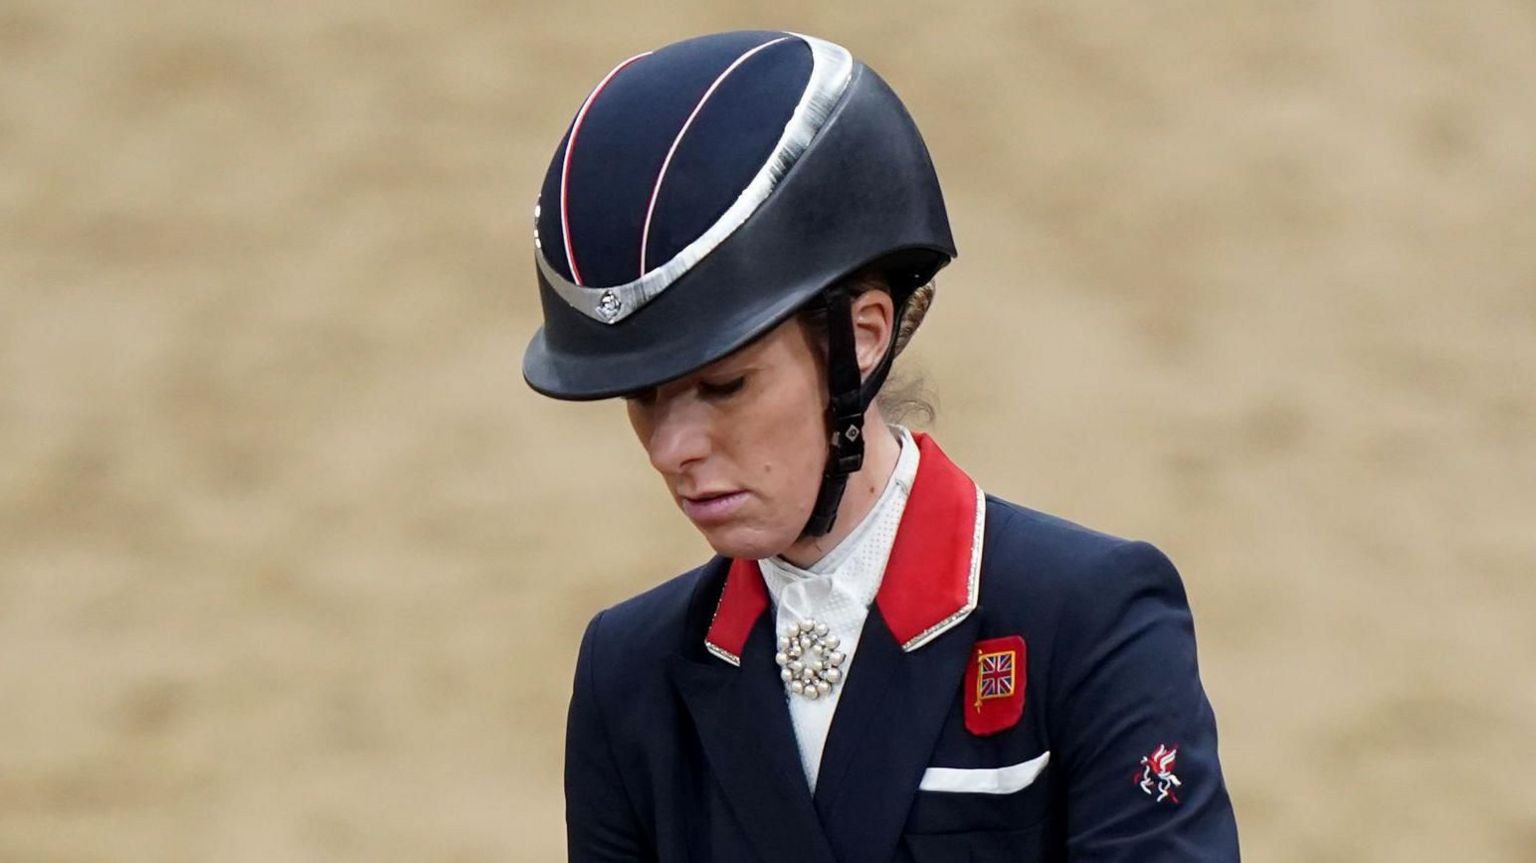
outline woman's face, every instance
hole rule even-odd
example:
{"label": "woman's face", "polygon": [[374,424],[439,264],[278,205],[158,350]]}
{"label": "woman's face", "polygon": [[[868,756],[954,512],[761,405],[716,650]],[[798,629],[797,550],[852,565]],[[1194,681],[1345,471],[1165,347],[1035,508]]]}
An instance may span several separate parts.
{"label": "woman's face", "polygon": [[719,555],[741,559],[761,559],[780,553],[798,538],[814,506],[827,456],[823,414],[826,399],[822,355],[813,337],[797,318],[792,318],[748,346],[696,372],[626,399],[629,418],[638,438],[678,505]]}

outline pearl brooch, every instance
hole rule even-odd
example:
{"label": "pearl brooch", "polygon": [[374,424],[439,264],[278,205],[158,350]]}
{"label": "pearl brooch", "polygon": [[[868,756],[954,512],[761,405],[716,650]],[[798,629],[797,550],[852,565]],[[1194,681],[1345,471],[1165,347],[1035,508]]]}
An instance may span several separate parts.
{"label": "pearl brooch", "polygon": [[791,624],[778,640],[775,662],[781,668],[780,677],[791,693],[814,701],[829,695],[844,676],[842,665],[846,657],[839,649],[840,639],[830,636],[828,625],[810,619],[797,624]]}

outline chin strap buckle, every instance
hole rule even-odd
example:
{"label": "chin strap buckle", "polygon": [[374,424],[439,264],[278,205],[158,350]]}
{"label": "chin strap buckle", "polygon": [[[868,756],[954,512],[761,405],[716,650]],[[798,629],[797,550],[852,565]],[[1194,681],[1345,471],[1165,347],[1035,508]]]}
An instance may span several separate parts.
{"label": "chin strap buckle", "polygon": [[859,391],[838,393],[829,401],[828,410],[830,433],[830,451],[826,474],[831,475],[848,475],[858,471],[862,466],[864,454],[864,439],[863,435],[864,411]]}
{"label": "chin strap buckle", "polygon": [[[885,380],[895,355],[894,334],[884,356],[865,380],[861,374],[856,354],[850,295],[843,286],[834,286],[826,291],[828,348],[827,367],[829,398],[826,414],[829,432],[829,454],[817,500],[803,533],[810,536],[826,535],[835,523],[848,477],[862,468],[865,451],[864,440],[864,415]],[[904,303],[896,309],[898,322],[905,308]]]}

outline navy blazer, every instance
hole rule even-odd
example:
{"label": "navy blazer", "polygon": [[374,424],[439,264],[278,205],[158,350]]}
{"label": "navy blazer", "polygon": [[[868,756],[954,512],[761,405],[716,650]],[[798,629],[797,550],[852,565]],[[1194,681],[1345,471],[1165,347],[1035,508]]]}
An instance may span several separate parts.
{"label": "navy blazer", "polygon": [[[814,863],[1052,861],[1141,863],[1239,860],[1235,821],[1219,764],[1214,716],[1199,679],[1191,614],[1179,576],[1167,558],[1151,545],[1119,539],[988,496],[969,510],[985,520],[968,595],[958,610],[938,607],[938,626],[912,616],[914,608],[946,601],[927,589],[945,567],[930,556],[898,579],[903,538],[913,535],[925,476],[947,461],[926,437],[919,473],[877,603],[872,605],[828,735],[814,796],[802,772],[775,653],[774,623],[755,568],[717,559],[595,616],[582,639],[568,719],[565,780],[569,858],[580,863],[603,861]],[[976,642],[1016,635],[1027,645],[1017,681],[1023,692],[1023,715],[1007,729],[981,736],[967,726],[967,710],[981,709],[965,682]],[[929,767],[984,780],[1015,764],[1013,782],[992,790],[923,790]],[[905,579],[914,593],[887,598],[887,584]],[[1018,789],[1020,770],[1039,775]]]}

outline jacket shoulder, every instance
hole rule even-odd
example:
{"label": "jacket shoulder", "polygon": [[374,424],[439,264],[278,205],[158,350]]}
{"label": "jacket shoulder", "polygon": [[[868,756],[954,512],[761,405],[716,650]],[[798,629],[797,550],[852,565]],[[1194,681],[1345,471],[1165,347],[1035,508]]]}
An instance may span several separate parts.
{"label": "jacket shoulder", "polygon": [[[982,599],[992,633],[1022,635],[1028,646],[1028,697],[1057,781],[1064,788],[1066,832],[1074,854],[1093,859],[1238,861],[1236,828],[1218,757],[1215,717],[1200,680],[1193,619],[1179,575],[1166,555],[1150,544],[1114,536],[1000,500],[989,499]],[[1171,782],[1144,770],[1133,780],[1131,772],[1166,750],[1165,742],[1173,748],[1163,763]],[[1158,806],[1165,791],[1176,805]]]}
{"label": "jacket shoulder", "polygon": [[618,670],[629,669],[677,651],[691,620],[690,610],[700,601],[699,591],[726,563],[719,557],[605,609],[593,616],[583,640],[602,668]]}
{"label": "jacket shoulder", "polygon": [[1136,588],[1136,584],[1150,578],[1182,592],[1176,570],[1166,556],[1151,544],[1098,531],[1057,516],[1035,510],[988,495],[984,543],[982,599],[994,608],[1027,607],[1065,612],[1075,603],[1102,601]]}

